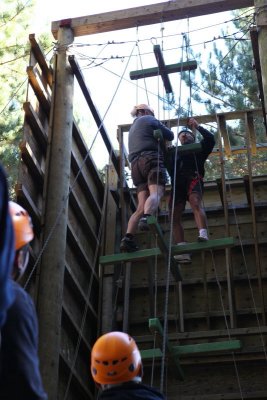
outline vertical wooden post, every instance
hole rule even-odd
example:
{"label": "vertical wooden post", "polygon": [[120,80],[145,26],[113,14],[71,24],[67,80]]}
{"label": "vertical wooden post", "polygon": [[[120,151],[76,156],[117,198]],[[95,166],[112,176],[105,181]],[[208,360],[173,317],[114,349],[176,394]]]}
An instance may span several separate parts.
{"label": "vertical wooden post", "polygon": [[67,48],[73,41],[73,32],[69,27],[65,26],[59,29],[58,44],[58,49],[54,74],[54,87],[52,103],[50,114],[49,148],[46,170],[46,183],[45,202],[44,251],[41,259],[38,304],[38,309],[40,332],[40,349],[41,369],[44,385],[49,399],[56,399],[58,390],[58,375],[61,338],[61,320],[63,296],[67,225],[68,215],[68,196],[70,181],[70,168],[72,137],[73,113],[73,98],[74,78],[67,60]]}
{"label": "vertical wooden post", "polygon": [[[221,127],[224,132],[226,131],[225,119],[224,116],[217,115],[218,130],[219,136],[219,140],[218,142],[220,159],[221,169],[222,195],[223,206],[224,210],[225,226],[225,232],[226,236],[230,236],[230,229],[228,203],[227,197],[226,178],[225,169],[224,154],[224,150],[222,144],[222,138]],[[236,317],[235,296],[233,274],[231,258],[231,251],[228,247],[225,250],[225,256],[227,277],[228,297],[229,306],[230,328],[236,327]]]}
{"label": "vertical wooden post", "polygon": [[262,324],[266,326],[266,319],[265,304],[263,283],[262,276],[261,260],[260,259],[259,243],[257,227],[257,219],[254,199],[253,176],[252,166],[251,147],[252,147],[251,140],[251,136],[250,131],[254,131],[253,121],[253,117],[252,113],[247,112],[245,117],[246,135],[247,156],[248,162],[249,189],[250,199],[250,205],[252,220],[252,229],[254,242],[255,258],[255,262],[257,273],[259,289],[258,292],[259,297],[259,301],[262,312]]}
{"label": "vertical wooden post", "polygon": [[[255,0],[256,18],[256,22],[258,30],[258,39],[259,53],[261,68],[264,97],[265,107],[267,103],[267,0]],[[265,113],[266,115],[266,108]]]}

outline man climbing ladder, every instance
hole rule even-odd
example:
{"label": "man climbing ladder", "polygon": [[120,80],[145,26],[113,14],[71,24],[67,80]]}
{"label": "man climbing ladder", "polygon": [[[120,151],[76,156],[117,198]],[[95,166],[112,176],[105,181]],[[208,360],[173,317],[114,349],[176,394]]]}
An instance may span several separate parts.
{"label": "man climbing ladder", "polygon": [[131,114],[135,119],[129,131],[129,161],[131,162],[132,178],[134,184],[137,188],[137,192],[138,204],[137,209],[131,216],[129,220],[126,235],[121,241],[120,250],[123,252],[130,252],[137,251],[138,247],[134,240],[134,235],[137,229],[139,220],[140,220],[139,226],[140,230],[148,230],[147,223],[147,216],[155,214],[158,208],[160,200],[164,193],[165,185],[167,181],[167,176],[163,158],[163,149],[160,145],[164,143],[155,134],[155,130],[161,130],[162,139],[169,141],[173,140],[174,136],[172,131],[155,118],[153,109],[144,103],[134,107]]}
{"label": "man climbing ladder", "polygon": [[[201,141],[201,150],[198,154],[191,153],[177,156],[175,161],[175,154],[172,150],[168,159],[168,171],[171,177],[172,189],[169,206],[170,210],[174,202],[173,223],[173,237],[176,244],[186,245],[182,223],[182,215],[187,201],[189,201],[191,207],[194,215],[195,222],[199,231],[198,241],[208,241],[208,236],[206,218],[206,214],[202,204],[203,188],[203,180],[205,172],[204,165],[209,155],[213,150],[215,143],[214,135],[210,132],[198,124],[194,118],[189,118],[188,125],[192,130],[184,128],[179,132],[178,137],[183,146],[191,144],[195,142],[195,135],[194,131],[198,130],[203,137]],[[175,255],[175,259],[181,263],[191,263],[191,258],[190,254]],[[176,173],[174,173],[176,163]]]}

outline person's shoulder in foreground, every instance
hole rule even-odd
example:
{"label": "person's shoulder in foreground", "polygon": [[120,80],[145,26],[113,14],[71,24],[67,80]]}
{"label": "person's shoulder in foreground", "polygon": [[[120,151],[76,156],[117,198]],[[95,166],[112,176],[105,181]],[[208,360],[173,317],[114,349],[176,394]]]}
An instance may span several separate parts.
{"label": "person's shoulder in foreground", "polygon": [[165,400],[165,396],[155,388],[141,383],[128,382],[118,386],[105,390],[100,394],[99,399],[112,399],[137,400],[141,399],[156,400]]}

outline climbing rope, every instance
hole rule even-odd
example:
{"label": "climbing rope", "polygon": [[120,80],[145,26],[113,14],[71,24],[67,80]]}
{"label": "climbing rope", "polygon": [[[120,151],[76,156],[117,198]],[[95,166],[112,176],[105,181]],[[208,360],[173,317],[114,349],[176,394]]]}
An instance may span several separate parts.
{"label": "climbing rope", "polygon": [[[170,225],[170,231],[168,251],[168,257],[166,279],[166,289],[164,310],[164,314],[163,337],[163,344],[161,365],[160,384],[160,390],[163,391],[164,379],[164,375],[166,352],[167,331],[168,313],[169,290],[170,280],[171,254],[172,243],[173,227],[173,222],[175,199],[175,188],[174,186],[173,194],[171,210]],[[175,147],[174,167],[173,178],[173,182],[177,181],[176,180],[177,169],[178,145],[178,130],[180,117],[178,113],[177,124],[177,137]],[[183,65],[183,61],[184,45],[182,45],[181,68],[180,80],[179,89],[179,111],[180,109],[181,101],[182,85]]]}

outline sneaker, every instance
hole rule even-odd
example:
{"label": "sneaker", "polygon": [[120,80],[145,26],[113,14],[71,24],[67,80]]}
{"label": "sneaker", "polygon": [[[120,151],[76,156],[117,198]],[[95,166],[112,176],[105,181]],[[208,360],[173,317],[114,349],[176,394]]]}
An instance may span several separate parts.
{"label": "sneaker", "polygon": [[133,239],[129,238],[126,236],[121,240],[120,247],[121,252],[134,252],[138,250],[138,247]]}
{"label": "sneaker", "polygon": [[205,242],[209,240],[208,235],[205,233],[200,232],[198,238],[198,242]]}
{"label": "sneaker", "polygon": [[139,220],[138,227],[140,231],[147,231],[151,230],[149,228],[149,226],[147,222],[147,217],[143,217]]}
{"label": "sneaker", "polygon": [[174,259],[179,263],[184,264],[190,264],[192,262],[191,257],[191,255],[189,254],[181,254],[177,255],[174,255]]}
{"label": "sneaker", "polygon": [[[179,263],[184,264],[190,264],[192,262],[191,257],[191,255],[189,254],[176,254],[178,255],[174,255],[174,259]],[[188,243],[186,242],[179,242],[181,243],[177,243],[177,245],[185,245]]]}

